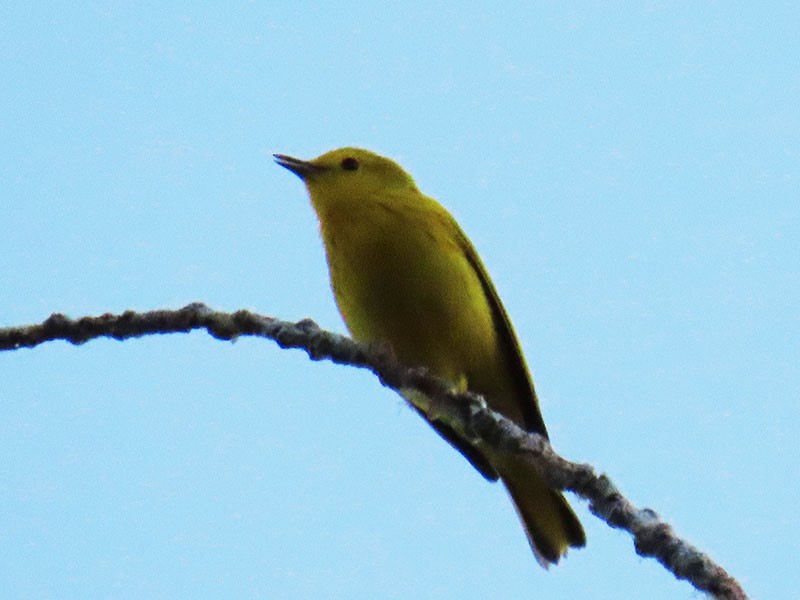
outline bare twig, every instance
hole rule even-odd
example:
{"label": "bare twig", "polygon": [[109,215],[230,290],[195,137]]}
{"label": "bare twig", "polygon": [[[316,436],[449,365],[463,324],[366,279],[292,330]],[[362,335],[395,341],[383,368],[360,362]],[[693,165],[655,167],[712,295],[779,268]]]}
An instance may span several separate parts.
{"label": "bare twig", "polygon": [[389,353],[360,345],[346,337],[322,330],[311,320],[289,323],[242,310],[234,313],[217,312],[200,303],[195,303],[178,310],[162,310],[143,313],[128,311],[120,315],[107,314],[74,320],[60,314],[54,314],[40,324],[0,329],[0,350],[12,350],[61,339],[78,345],[99,337],[110,337],[120,340],[154,334],[162,334],[205,329],[215,338],[229,340],[246,335],[265,337],[274,340],[283,348],[304,349],[312,360],[326,360],[368,369],[378,376],[381,382],[392,389],[415,388],[431,399],[437,413],[429,418],[441,420],[465,438],[477,441],[499,454],[519,454],[536,466],[552,487],[573,492],[589,501],[590,511],[613,527],[623,529],[632,534],[636,552],[642,556],[655,558],[679,579],[686,579],[698,589],[721,599],[740,600],[748,598],[738,582],[708,556],[675,534],[674,530],[651,509],[637,507],[623,496],[606,475],[600,475],[589,465],[570,462],[557,455],[544,437],[524,431],[513,422],[490,410],[481,396],[471,393],[454,393],[445,382],[427,375],[423,369],[405,367],[397,363]]}

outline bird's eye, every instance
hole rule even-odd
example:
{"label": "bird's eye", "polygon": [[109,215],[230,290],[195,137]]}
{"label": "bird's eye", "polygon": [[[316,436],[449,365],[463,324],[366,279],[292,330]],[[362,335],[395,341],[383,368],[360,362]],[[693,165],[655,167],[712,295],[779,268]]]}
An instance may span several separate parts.
{"label": "bird's eye", "polygon": [[357,159],[352,157],[348,157],[341,160],[340,164],[343,169],[349,171],[355,171],[359,168],[359,163]]}

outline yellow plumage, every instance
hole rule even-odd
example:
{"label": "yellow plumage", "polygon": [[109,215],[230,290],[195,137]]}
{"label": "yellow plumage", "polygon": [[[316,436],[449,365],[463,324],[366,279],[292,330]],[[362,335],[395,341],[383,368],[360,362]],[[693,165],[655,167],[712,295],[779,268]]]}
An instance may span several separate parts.
{"label": "yellow plumage", "polygon": [[[393,161],[357,148],[342,148],[307,162],[277,154],[277,162],[303,178],[320,223],[335,299],[351,334],[359,341],[388,345],[400,361],[409,366],[424,366],[456,387],[482,393],[491,407],[528,430],[547,435],[531,379],[506,312],[474,248],[451,215],[437,201],[420,193],[411,177]],[[582,527],[563,496],[548,487],[535,470],[522,463],[493,464],[483,453],[440,425],[433,426],[488,479],[501,479],[508,489],[524,525],[532,549],[542,566],[557,562],[570,546],[583,546],[586,540]]]}

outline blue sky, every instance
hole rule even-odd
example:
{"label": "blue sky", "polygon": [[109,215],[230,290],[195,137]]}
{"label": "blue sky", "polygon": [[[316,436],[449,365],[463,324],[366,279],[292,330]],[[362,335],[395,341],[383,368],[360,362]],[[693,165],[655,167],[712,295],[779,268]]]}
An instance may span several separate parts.
{"label": "blue sky", "polygon": [[[56,310],[75,316],[205,302],[221,310],[247,308],[285,319],[312,318],[329,330],[345,331],[333,302],[314,216],[299,180],[270,161],[273,151],[309,158],[338,146],[359,145],[391,156],[454,213],[480,252],[513,320],[534,375],[553,444],[564,455],[606,471],[633,501],[654,509],[739,578],[753,598],[788,598],[800,585],[794,559],[800,552],[797,500],[800,366],[800,16],[792,3],[559,3],[484,5],[340,3],[112,4],[78,2],[70,7],[7,5],[0,15],[0,172],[3,234],[0,238],[0,327],[37,322]],[[78,347],[59,342],[0,356],[0,587],[18,598],[378,598],[593,597],[696,598],[693,588],[633,553],[630,537],[605,527],[574,497],[590,543],[545,574],[533,560],[510,503],[500,487],[489,485],[392,394],[365,372],[307,360],[302,353],[250,338],[228,344],[198,333],[120,342],[101,340]]]}

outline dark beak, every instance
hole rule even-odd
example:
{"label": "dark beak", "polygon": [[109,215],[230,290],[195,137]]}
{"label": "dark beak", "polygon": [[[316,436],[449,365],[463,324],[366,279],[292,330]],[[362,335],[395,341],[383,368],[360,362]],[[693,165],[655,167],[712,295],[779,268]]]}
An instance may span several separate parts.
{"label": "dark beak", "polygon": [[274,154],[275,162],[281,166],[286,168],[294,173],[299,177],[304,180],[316,173],[321,172],[323,168],[313,163],[295,158],[290,156],[279,154]]}

